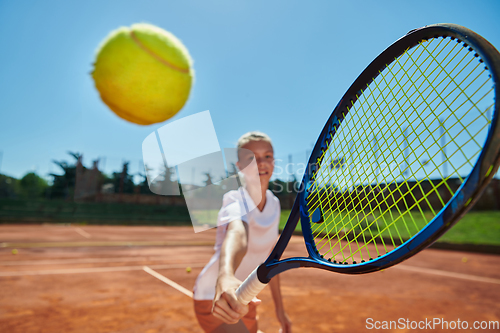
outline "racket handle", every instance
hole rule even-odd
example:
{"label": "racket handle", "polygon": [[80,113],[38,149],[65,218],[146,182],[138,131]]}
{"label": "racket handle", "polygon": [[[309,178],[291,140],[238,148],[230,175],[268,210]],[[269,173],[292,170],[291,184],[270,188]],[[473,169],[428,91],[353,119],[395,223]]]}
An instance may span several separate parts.
{"label": "racket handle", "polygon": [[267,284],[261,283],[257,275],[257,267],[246,279],[239,287],[235,292],[237,297],[238,301],[246,305],[247,304],[264,289]]}

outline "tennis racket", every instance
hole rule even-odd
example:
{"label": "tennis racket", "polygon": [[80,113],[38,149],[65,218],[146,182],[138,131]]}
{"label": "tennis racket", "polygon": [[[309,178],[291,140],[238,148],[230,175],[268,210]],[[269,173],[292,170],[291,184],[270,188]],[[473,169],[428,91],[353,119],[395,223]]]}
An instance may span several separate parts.
{"label": "tennis racket", "polygon": [[[252,273],[235,292],[239,300],[246,304],[264,288],[271,278],[292,268],[315,267],[340,273],[355,274],[374,272],[402,262],[430,245],[461,218],[474,204],[497,171],[500,161],[499,99],[500,95],[500,54],[489,42],[469,29],[453,24],[435,24],[411,31],[383,51],[359,76],[343,96],[326,123],[312,152],[297,196],[285,227],[269,258]],[[297,225],[299,218],[308,256],[280,259]]]}

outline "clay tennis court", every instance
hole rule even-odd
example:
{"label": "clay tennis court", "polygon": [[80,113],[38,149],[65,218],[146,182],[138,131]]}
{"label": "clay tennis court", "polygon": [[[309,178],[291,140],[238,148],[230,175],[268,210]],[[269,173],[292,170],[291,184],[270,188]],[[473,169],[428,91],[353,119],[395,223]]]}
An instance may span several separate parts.
{"label": "clay tennis court", "polygon": [[[215,235],[215,230],[194,234],[191,227],[138,227],[51,225],[4,225],[0,225],[0,332],[201,332],[196,323],[189,294],[197,275],[211,256]],[[366,323],[367,317],[379,321],[396,321],[401,318],[417,321],[438,318],[448,321],[467,321],[471,326],[474,321],[500,321],[500,256],[433,249],[428,249],[404,263],[381,272],[357,276],[342,275],[314,269],[291,270],[282,274],[282,289],[286,310],[293,322],[294,332],[367,332]],[[265,289],[259,296],[264,302],[259,308],[260,328],[265,333],[279,331],[269,290]],[[305,255],[305,249],[301,237],[294,236],[284,256]],[[393,329],[385,332],[399,332],[410,331]],[[12,254],[12,249],[18,249],[18,254]]]}

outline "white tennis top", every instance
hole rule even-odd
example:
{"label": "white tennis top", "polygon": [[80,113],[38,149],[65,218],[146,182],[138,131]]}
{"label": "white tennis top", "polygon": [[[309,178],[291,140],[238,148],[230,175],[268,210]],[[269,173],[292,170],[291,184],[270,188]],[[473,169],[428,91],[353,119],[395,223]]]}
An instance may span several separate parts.
{"label": "white tennis top", "polygon": [[235,273],[235,277],[243,281],[255,268],[266,260],[277,240],[280,215],[280,205],[279,200],[270,190],[266,190],[266,204],[262,212],[257,207],[244,216],[241,212],[246,212],[245,208],[238,191],[230,191],[224,195],[222,207],[218,215],[218,225],[216,237],[216,242],[214,248],[215,252],[211,259],[198,276],[194,288],[194,300],[212,300],[215,296],[215,288],[218,275],[220,251],[227,231],[227,223],[235,220],[240,219],[248,224],[248,241],[246,254],[242,260]]}

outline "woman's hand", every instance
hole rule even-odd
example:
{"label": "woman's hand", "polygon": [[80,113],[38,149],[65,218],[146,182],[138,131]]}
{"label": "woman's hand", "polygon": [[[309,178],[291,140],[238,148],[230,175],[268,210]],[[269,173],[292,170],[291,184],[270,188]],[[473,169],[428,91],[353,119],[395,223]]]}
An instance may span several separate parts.
{"label": "woman's hand", "polygon": [[[242,282],[233,276],[231,275],[220,275],[217,281],[216,290],[212,311],[213,315],[228,324],[235,324],[248,313],[249,307],[239,302],[236,297],[235,292],[236,290]],[[261,301],[255,298],[252,302],[256,305],[261,304]]]}
{"label": "woman's hand", "polygon": [[281,328],[280,332],[285,333],[290,333],[292,332],[291,328],[292,324],[288,316],[284,310],[283,302],[281,293],[280,282],[280,276],[278,275],[273,277],[269,283],[270,284],[272,296],[275,304],[275,308],[278,321],[280,322]]}
{"label": "woman's hand", "polygon": [[292,324],[287,314],[283,311],[277,311],[276,313],[278,320],[279,321],[281,325],[281,329],[280,332],[283,333],[290,333],[292,332],[291,328]]}

